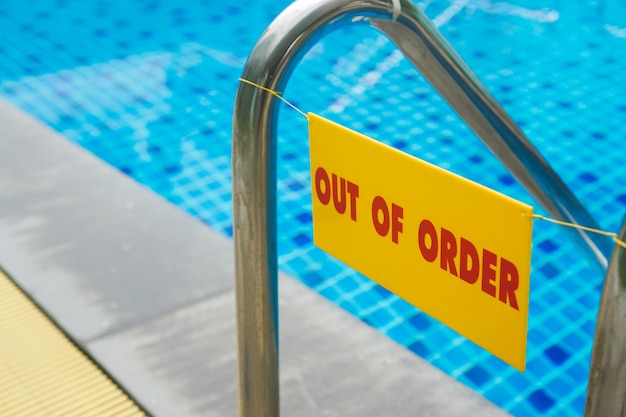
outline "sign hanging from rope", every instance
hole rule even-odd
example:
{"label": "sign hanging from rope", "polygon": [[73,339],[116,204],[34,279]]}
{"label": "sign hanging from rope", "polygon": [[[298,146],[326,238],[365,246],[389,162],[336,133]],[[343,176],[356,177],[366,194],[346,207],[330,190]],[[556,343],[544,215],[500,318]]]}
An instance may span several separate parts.
{"label": "sign hanging from rope", "polygon": [[313,211],[314,244],[520,370],[525,369],[533,211],[532,207],[390,147],[314,114],[308,114],[309,126]]}
{"label": "sign hanging from rope", "polygon": [[521,371],[525,371],[527,336],[533,218],[612,237],[618,245],[626,248],[626,243],[620,240],[617,234],[548,218],[533,213],[533,207],[374,140],[313,113],[305,113],[286,100],[277,92],[244,79],[239,80],[272,94],[308,119],[309,129],[314,244]]}

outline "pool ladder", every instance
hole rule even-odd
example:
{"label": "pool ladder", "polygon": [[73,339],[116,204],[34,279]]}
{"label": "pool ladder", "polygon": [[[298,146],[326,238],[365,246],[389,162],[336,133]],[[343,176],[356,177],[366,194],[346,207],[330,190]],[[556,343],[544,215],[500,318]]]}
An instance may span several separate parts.
{"label": "pool ladder", "polygon": [[[310,46],[323,35],[344,25],[363,25],[372,27],[386,34],[431,84],[530,193],[552,216],[560,220],[596,228],[596,222],[517,126],[423,13],[408,0],[301,0],[293,3],[273,21],[255,45],[243,70],[242,78],[276,91],[283,91],[294,67]],[[233,191],[235,262],[238,331],[239,379],[239,417],[274,417],[279,415],[278,366],[278,333],[276,229],[276,136],[278,108],[273,95],[242,82],[237,93],[233,121]],[[571,233],[596,264],[607,271],[598,317],[584,417],[624,417],[626,411],[626,250],[616,245],[610,258],[612,241],[605,236],[572,229]],[[622,241],[626,236],[626,222],[619,234]]]}

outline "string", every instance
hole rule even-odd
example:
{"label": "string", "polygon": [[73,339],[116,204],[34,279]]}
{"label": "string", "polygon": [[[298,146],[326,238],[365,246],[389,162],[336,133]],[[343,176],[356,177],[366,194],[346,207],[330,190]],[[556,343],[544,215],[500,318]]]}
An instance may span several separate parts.
{"label": "string", "polygon": [[624,248],[626,248],[626,243],[618,238],[617,233],[604,231],[599,229],[592,228],[584,226],[566,222],[546,217],[541,215],[534,214],[528,217],[536,219],[543,220],[563,226],[583,230],[589,232],[611,237],[615,243]]}
{"label": "string", "polygon": [[[569,227],[606,236],[611,237],[616,244],[626,249],[626,242],[619,239],[617,233],[612,232],[608,232],[598,229],[588,227],[558,220],[535,214],[529,215],[529,217],[536,219],[542,220],[566,227]],[[258,88],[271,94],[308,119],[308,115],[293,104],[284,98],[281,93],[239,77],[239,81],[250,85],[256,88]],[[394,0],[394,13],[396,3]]]}
{"label": "string", "polygon": [[307,114],[298,108],[280,95],[283,94],[275,91],[245,79],[239,77],[239,81],[250,85],[260,89],[269,93],[273,95],[277,98],[282,101],[290,107],[295,110],[308,119]]}

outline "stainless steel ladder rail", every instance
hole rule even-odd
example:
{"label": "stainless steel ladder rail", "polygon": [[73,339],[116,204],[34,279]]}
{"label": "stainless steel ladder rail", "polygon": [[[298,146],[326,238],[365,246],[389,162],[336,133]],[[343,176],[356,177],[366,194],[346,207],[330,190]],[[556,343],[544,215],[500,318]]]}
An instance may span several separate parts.
{"label": "stainless steel ladder rail", "polygon": [[[585,417],[626,417],[626,249],[616,244],[605,279],[596,325],[586,402]],[[618,235],[621,242],[626,241],[626,217]]]}
{"label": "stainless steel ladder rail", "polygon": [[[486,90],[461,59],[420,10],[408,0],[301,0],[293,3],[273,21],[255,45],[243,70],[242,78],[276,91],[283,91],[294,67],[309,47],[324,34],[345,25],[359,24],[374,27],[387,35],[512,173],[554,218],[591,227],[597,227],[594,220],[497,102]],[[264,416],[279,416],[278,376],[277,264],[276,247],[276,136],[278,108],[274,97],[266,91],[241,83],[237,92],[233,121],[233,201],[239,368],[239,411],[241,417]],[[576,230],[576,239],[602,268],[606,269],[611,246],[610,238]]]}

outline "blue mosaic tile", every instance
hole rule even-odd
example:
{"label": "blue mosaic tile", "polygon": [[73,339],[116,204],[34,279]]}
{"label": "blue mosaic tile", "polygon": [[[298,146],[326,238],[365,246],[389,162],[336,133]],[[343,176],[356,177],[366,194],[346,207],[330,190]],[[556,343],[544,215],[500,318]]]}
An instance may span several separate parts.
{"label": "blue mosaic tile", "polygon": [[337,285],[343,292],[348,293],[352,292],[359,289],[360,284],[359,283],[355,278],[351,277],[347,277],[342,279],[337,282]]}
{"label": "blue mosaic tile", "polygon": [[386,326],[393,321],[394,317],[387,309],[377,309],[362,319],[371,325],[378,327],[382,327]]}
{"label": "blue mosaic tile", "polygon": [[427,317],[423,314],[419,313],[409,318],[408,317],[408,321],[413,327],[419,331],[420,330],[424,330],[428,329],[431,325],[431,319]]}
{"label": "blue mosaic tile", "polygon": [[296,216],[296,219],[301,223],[307,224],[312,222],[312,217],[311,213],[307,212],[303,213],[301,213]]}
{"label": "blue mosaic tile", "polygon": [[559,275],[560,271],[559,269],[558,269],[553,265],[549,263],[540,268],[541,273],[548,278],[553,278]]}
{"label": "blue mosaic tile", "polygon": [[415,313],[417,309],[402,299],[395,297],[393,301],[390,305],[390,309],[392,309],[395,313],[401,317],[407,317]]}
{"label": "blue mosaic tile", "polygon": [[354,296],[354,300],[358,305],[365,306],[372,306],[376,304],[377,299],[373,292],[361,292]]}
{"label": "blue mosaic tile", "polygon": [[558,245],[553,242],[554,241],[548,240],[546,240],[541,242],[536,246],[544,252],[549,253],[551,253],[558,249]]}
{"label": "blue mosaic tile", "polygon": [[324,280],[323,276],[321,276],[319,272],[311,272],[304,274],[301,279],[305,284],[311,287],[315,287],[320,284],[324,282]]}
{"label": "blue mosaic tile", "polygon": [[502,384],[495,384],[485,391],[484,390],[483,394],[486,398],[494,403],[499,404],[505,404],[509,403],[511,399],[515,394],[513,393],[506,387]]}
{"label": "blue mosaic tile", "polygon": [[542,413],[547,411],[552,408],[555,404],[555,400],[548,395],[544,390],[538,389],[529,395],[528,399],[529,403],[533,406],[535,410]]}
{"label": "blue mosaic tile", "polygon": [[531,377],[527,374],[514,373],[509,379],[509,384],[515,391],[519,392],[523,392],[528,388]]}
{"label": "blue mosaic tile", "polygon": [[583,348],[586,344],[585,340],[581,336],[579,333],[573,332],[568,334],[563,338],[563,342],[569,349],[573,351],[577,351]]}
{"label": "blue mosaic tile", "polygon": [[430,351],[428,347],[421,341],[416,341],[409,346],[408,345],[409,350],[410,350],[414,353],[423,358],[425,358],[430,355]]}
{"label": "blue mosaic tile", "polygon": [[463,375],[465,377],[474,384],[474,386],[480,387],[484,385],[484,384],[491,379],[491,375],[482,367],[480,365],[476,365],[464,372]]}
{"label": "blue mosaic tile", "polygon": [[[588,369],[581,364],[577,363],[565,368],[566,374],[574,380],[579,381],[586,380],[588,377]],[[586,357],[587,361],[590,359]]]}
{"label": "blue mosaic tile", "polygon": [[511,412],[514,416],[519,417],[533,417],[537,415],[537,410],[531,407],[525,403],[517,403],[511,408]]}
{"label": "blue mosaic tile", "polygon": [[381,298],[386,299],[392,297],[393,297],[393,293],[383,287],[379,285],[375,285],[372,289],[374,292],[378,294]]}
{"label": "blue mosaic tile", "polygon": [[296,245],[300,246],[304,246],[311,243],[311,238],[305,234],[298,234],[292,238],[292,240]]}
{"label": "blue mosaic tile", "polygon": [[555,378],[547,383],[546,390],[549,393],[550,397],[558,399],[562,398],[566,398],[571,395],[574,390],[577,387],[566,378],[562,377],[563,378]]}
{"label": "blue mosaic tile", "polygon": [[561,347],[557,345],[553,345],[544,351],[545,355],[556,365],[561,365],[570,358],[570,354],[566,350]]}
{"label": "blue mosaic tile", "polygon": [[572,402],[572,409],[577,413],[574,415],[583,415],[586,399],[585,393],[584,390],[582,394],[577,396]]}
{"label": "blue mosaic tile", "polygon": [[326,298],[334,302],[336,302],[341,296],[341,294],[335,287],[329,286],[320,290],[320,294]]}

